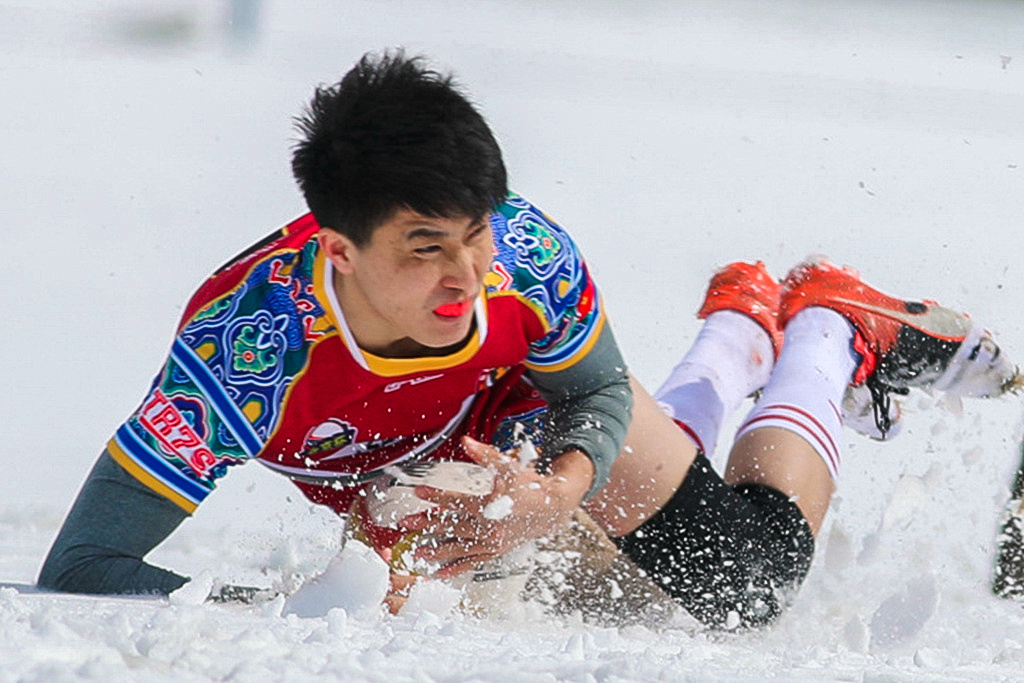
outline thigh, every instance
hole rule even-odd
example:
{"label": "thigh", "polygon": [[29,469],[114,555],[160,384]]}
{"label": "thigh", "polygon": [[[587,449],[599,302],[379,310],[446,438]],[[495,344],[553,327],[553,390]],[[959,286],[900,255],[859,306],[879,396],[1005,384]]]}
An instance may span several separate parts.
{"label": "thigh", "polygon": [[813,532],[816,536],[828,510],[834,487],[834,482],[820,455],[806,440],[796,433],[776,427],[765,427],[745,433],[734,445],[730,453],[724,479],[731,484],[757,484],[773,488],[794,501],[807,520]]}
{"label": "thigh", "polygon": [[675,422],[665,414],[646,390],[631,375],[630,382],[634,397],[633,416],[623,449],[612,468],[609,483],[595,496],[585,504],[587,510],[609,536],[620,536],[634,530],[665,505],[679,487],[698,453],[697,448]]}

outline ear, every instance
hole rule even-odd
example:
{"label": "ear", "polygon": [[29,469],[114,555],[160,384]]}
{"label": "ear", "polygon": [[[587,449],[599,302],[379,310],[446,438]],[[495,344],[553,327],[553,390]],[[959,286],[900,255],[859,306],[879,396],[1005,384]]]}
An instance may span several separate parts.
{"label": "ear", "polygon": [[342,275],[350,275],[354,269],[354,259],[357,249],[354,243],[346,236],[332,229],[322,228],[318,233],[317,238],[320,249]]}

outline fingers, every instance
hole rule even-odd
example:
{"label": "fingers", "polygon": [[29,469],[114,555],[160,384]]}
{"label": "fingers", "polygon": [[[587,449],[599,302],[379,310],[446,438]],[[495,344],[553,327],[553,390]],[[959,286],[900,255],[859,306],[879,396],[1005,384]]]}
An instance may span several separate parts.
{"label": "fingers", "polygon": [[500,538],[476,539],[450,537],[442,539],[435,538],[418,546],[414,552],[417,566],[429,567],[428,575],[441,578],[453,576],[498,557],[508,550]]}
{"label": "fingers", "polygon": [[468,436],[462,436],[462,444],[466,452],[474,462],[485,467],[489,466],[498,467],[508,463],[509,459],[504,455],[495,447],[476,440]]}
{"label": "fingers", "polygon": [[444,566],[436,572],[435,576],[439,579],[449,579],[469,571],[475,570],[488,560],[495,559],[498,555],[491,555],[489,556],[479,556],[456,561]]}
{"label": "fingers", "polygon": [[447,490],[439,489],[427,486],[417,486],[415,490],[416,497],[424,501],[455,509],[465,509],[473,505],[483,497],[479,496],[473,496]]}
{"label": "fingers", "polygon": [[397,522],[395,527],[403,532],[418,531],[426,527],[431,521],[428,512],[419,512],[402,518]]}
{"label": "fingers", "polygon": [[454,487],[446,488],[440,483],[433,485],[427,484],[425,480],[414,488],[415,497],[425,502],[453,509],[470,510],[478,510],[486,503],[480,502],[492,499],[504,491],[510,484],[522,476],[522,467],[515,456],[503,453],[493,446],[476,440],[468,436],[463,436],[461,442],[466,453],[475,464],[488,469],[495,475],[491,480],[492,484],[486,492],[480,491],[473,493]]}
{"label": "fingers", "polygon": [[430,554],[431,560],[438,568],[433,572],[432,577],[440,579],[446,579],[454,577],[460,574],[478,569],[486,563],[496,559],[503,554],[496,549],[482,547],[478,545],[469,546],[456,540],[431,549],[424,549],[424,555]]}
{"label": "fingers", "polygon": [[457,530],[469,531],[470,527],[465,525],[478,521],[484,524],[487,520],[481,516],[481,505],[477,502],[464,503],[460,500],[452,500],[444,497],[435,508],[425,513],[419,513],[402,518],[398,523],[397,528],[403,532],[422,531],[441,536],[453,536]]}
{"label": "fingers", "polygon": [[407,602],[409,591],[415,583],[419,581],[420,577],[413,575],[399,574],[392,571],[389,576],[389,590],[384,600],[384,602],[391,614],[398,614],[401,609]]}
{"label": "fingers", "polygon": [[438,520],[451,520],[480,517],[486,505],[495,496],[491,495],[483,496],[466,494],[424,486],[416,486],[415,491],[415,496],[424,502],[433,503],[435,507],[424,513],[418,513],[404,517],[398,522],[399,528],[407,530],[421,530],[429,524]]}
{"label": "fingers", "polygon": [[[413,493],[421,501],[453,510],[470,511],[477,515],[487,501],[504,491],[501,481],[514,479],[514,468],[517,463],[515,459],[503,454],[495,447],[476,440],[465,435],[462,440],[465,451],[476,464],[487,468],[498,475],[491,480],[492,484],[486,492],[471,493],[461,490],[446,489],[441,485],[429,485],[425,483],[415,486]],[[400,521],[403,526],[409,518]]]}
{"label": "fingers", "polygon": [[[490,543],[500,540],[503,535],[501,527],[494,521],[474,515],[443,512],[434,517],[414,520],[407,527],[403,527],[403,531],[410,532],[418,532],[419,537],[423,539],[440,539],[444,541],[455,539],[467,544]],[[430,541],[425,541],[422,545],[431,545]],[[438,540],[434,545],[442,541]]]}
{"label": "fingers", "polygon": [[390,592],[394,594],[407,595],[412,586],[419,581],[420,577],[412,574],[400,574],[393,571],[389,574]]}
{"label": "fingers", "polygon": [[408,598],[404,596],[396,595],[391,594],[385,597],[384,602],[391,615],[397,615],[407,602]]}

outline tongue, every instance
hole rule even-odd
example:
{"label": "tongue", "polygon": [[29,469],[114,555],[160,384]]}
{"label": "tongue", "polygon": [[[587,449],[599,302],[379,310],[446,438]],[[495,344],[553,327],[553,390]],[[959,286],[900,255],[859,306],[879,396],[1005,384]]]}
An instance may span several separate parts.
{"label": "tongue", "polygon": [[462,315],[470,310],[472,303],[471,301],[464,301],[466,302],[443,304],[435,308],[434,312],[439,315],[449,317],[457,317]]}

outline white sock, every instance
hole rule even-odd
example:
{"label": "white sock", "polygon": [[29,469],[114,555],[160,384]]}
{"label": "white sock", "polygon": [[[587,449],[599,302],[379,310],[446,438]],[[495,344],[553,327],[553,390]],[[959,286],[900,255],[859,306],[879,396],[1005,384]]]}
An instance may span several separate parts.
{"label": "white sock", "polygon": [[665,412],[682,425],[697,447],[709,456],[713,453],[723,419],[737,408],[744,398],[764,386],[771,374],[774,360],[771,340],[767,332],[749,316],[732,310],[722,310],[710,314],[706,319],[693,345],[655,395]]}
{"label": "white sock", "polygon": [[834,480],[838,475],[841,458],[840,443],[842,398],[860,359],[851,346],[855,328],[841,315],[827,308],[811,307],[797,314],[786,326],[783,349],[761,397],[737,433],[737,438],[750,431],[764,427],[778,427],[794,432],[807,441],[821,457]]}

